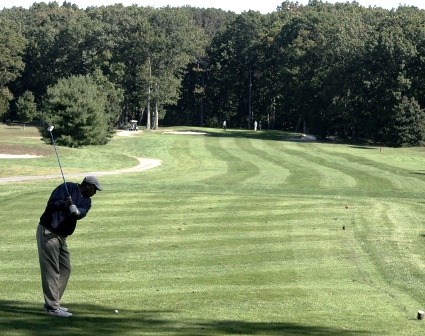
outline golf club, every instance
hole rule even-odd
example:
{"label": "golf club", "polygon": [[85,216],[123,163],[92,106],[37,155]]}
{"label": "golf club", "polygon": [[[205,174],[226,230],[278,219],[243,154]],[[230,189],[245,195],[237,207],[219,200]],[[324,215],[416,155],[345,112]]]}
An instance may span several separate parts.
{"label": "golf club", "polygon": [[65,177],[63,172],[60,160],[56,146],[52,131],[53,131],[54,127],[53,124],[51,127],[50,125],[47,129],[50,133],[53,145],[54,145],[54,147],[56,155],[58,161],[62,176],[65,186],[68,196],[70,196],[66,183]]}

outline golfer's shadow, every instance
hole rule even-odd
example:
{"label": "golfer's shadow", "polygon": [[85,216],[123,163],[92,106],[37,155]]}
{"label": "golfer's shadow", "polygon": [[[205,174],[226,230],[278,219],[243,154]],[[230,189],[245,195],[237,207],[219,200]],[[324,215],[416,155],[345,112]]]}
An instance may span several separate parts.
{"label": "golfer's shadow", "polygon": [[12,301],[0,300],[0,334],[23,334],[33,336],[52,336],[63,335],[72,336],[95,335],[134,335],[143,330],[153,335],[172,335],[176,336],[199,335],[260,335],[278,336],[285,335],[344,336],[364,335],[371,333],[367,331],[343,330],[325,327],[281,322],[258,322],[235,320],[223,320],[193,319],[188,316],[185,320],[174,320],[175,311],[166,311],[130,310],[120,309],[119,314],[115,314],[113,308],[98,305],[72,304],[69,307],[74,314],[72,318],[64,318],[49,316],[44,314],[39,304]]}

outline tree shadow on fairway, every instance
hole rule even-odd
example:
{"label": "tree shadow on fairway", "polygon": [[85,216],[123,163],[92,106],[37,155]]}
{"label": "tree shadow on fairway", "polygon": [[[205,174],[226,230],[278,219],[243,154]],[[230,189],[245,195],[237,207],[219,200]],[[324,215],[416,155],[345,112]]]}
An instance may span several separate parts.
{"label": "tree shadow on fairway", "polygon": [[304,135],[300,132],[277,130],[267,130],[265,129],[256,131],[244,129],[227,129],[226,131],[218,130],[211,131],[206,134],[210,137],[233,138],[239,138],[254,139],[275,141],[284,142],[296,142],[301,144],[316,143],[321,143],[339,145],[349,145],[353,148],[372,150],[376,150],[380,145],[366,141],[356,141],[348,139],[341,139],[338,141],[330,140],[326,138],[322,138],[311,135]]}
{"label": "tree shadow on fairway", "polygon": [[218,335],[267,335],[271,336],[286,335],[302,335],[329,336],[346,335],[350,336],[366,334],[370,335],[370,332],[350,330],[340,330],[331,328],[311,326],[291,323],[231,321],[224,321],[206,320],[202,321],[190,319],[182,320],[175,320],[175,312],[166,311],[128,310],[121,310],[116,315],[112,308],[93,305],[72,305],[73,318],[61,318],[49,316],[44,314],[40,305],[26,302],[0,301],[0,332],[1,336],[15,335],[42,336],[64,335],[68,336],[109,335],[164,335],[185,336]]}
{"label": "tree shadow on fairway", "polygon": [[366,146],[356,145],[352,145],[349,147],[356,149],[374,150],[378,149],[375,147]]}
{"label": "tree shadow on fairway", "polygon": [[212,137],[233,138],[261,139],[262,140],[284,141],[285,140],[292,136],[292,133],[281,131],[270,130],[270,131],[261,130],[257,131],[249,130],[243,130],[233,129],[233,130],[210,132],[209,131],[208,136]]}

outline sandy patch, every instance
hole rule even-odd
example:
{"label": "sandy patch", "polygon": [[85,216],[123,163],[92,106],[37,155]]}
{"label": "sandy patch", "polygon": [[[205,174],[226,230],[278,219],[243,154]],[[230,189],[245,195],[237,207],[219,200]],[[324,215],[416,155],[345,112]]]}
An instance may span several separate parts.
{"label": "sandy patch", "polygon": [[119,131],[116,133],[118,137],[119,136],[129,136],[136,135],[140,132],[136,131],[130,131],[126,130],[128,131]]}
{"label": "sandy patch", "polygon": [[[188,131],[166,131],[162,133],[165,134],[177,134],[196,135],[205,135],[208,134],[204,132]],[[128,136],[137,135],[138,133],[138,131],[128,131],[122,130],[124,131],[119,131],[116,133],[118,137],[119,136]]]}
{"label": "sandy patch", "polygon": [[204,135],[208,134],[204,132],[186,131],[165,131],[167,132],[163,132],[163,134],[180,134],[197,135]]}
{"label": "sandy patch", "polygon": [[[138,172],[150,169],[157,167],[162,164],[162,161],[156,159],[136,158],[140,163],[136,166],[129,168],[113,171],[88,172],[73,174],[65,174],[65,178],[74,177],[84,177],[90,175],[101,176],[127,173]],[[47,175],[43,176],[18,176],[12,177],[0,178],[0,183],[14,182],[19,181],[36,180],[43,179],[58,178],[62,178],[62,175]]]}
{"label": "sandy patch", "polygon": [[0,154],[0,159],[20,159],[37,158],[42,157],[41,155],[37,155],[23,154],[18,155],[10,154]]}

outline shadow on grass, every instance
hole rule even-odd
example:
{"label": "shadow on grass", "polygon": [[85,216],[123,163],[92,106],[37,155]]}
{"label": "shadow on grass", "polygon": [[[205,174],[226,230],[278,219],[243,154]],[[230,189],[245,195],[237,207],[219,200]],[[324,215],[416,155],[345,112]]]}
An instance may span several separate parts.
{"label": "shadow on grass", "polygon": [[333,336],[340,335],[357,335],[366,334],[366,332],[360,331],[341,330],[323,327],[319,327],[291,323],[232,321],[206,320],[202,321],[196,320],[176,320],[171,317],[176,312],[162,311],[146,311],[122,310],[118,314],[114,314],[111,308],[93,305],[73,305],[72,310],[75,316],[71,318],[61,318],[45,315],[42,311],[40,306],[24,302],[0,301],[0,334],[5,336],[10,335],[46,336],[55,335],[80,336],[85,335],[173,335],[177,336],[224,335],[313,335]]}
{"label": "shadow on grass", "polygon": [[260,130],[256,131],[243,129],[229,129],[225,131],[216,129],[218,130],[208,131],[207,135],[211,137],[245,138],[250,139],[254,139],[289,142],[308,143],[322,143],[338,145],[347,145],[353,148],[371,150],[376,150],[381,144],[359,139],[358,140],[344,139],[340,139],[336,141],[318,137],[316,140],[306,139],[301,136],[302,133],[298,132],[275,130]]}
{"label": "shadow on grass", "polygon": [[375,150],[378,148],[369,146],[354,145],[351,145],[350,147],[356,149],[362,149],[371,150]]}
{"label": "shadow on grass", "polygon": [[267,131],[263,130],[256,131],[246,130],[236,130],[231,129],[233,130],[208,132],[208,136],[215,137],[241,138],[255,139],[268,140],[280,141],[284,141],[294,134],[288,132],[271,130]]}

